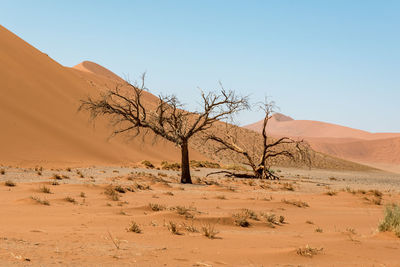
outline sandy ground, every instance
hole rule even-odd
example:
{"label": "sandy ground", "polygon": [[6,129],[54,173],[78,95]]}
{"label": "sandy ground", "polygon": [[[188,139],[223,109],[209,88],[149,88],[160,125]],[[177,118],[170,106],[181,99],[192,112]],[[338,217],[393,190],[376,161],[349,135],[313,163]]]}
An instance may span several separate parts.
{"label": "sandy ground", "polygon": [[[367,173],[335,172],[315,170],[277,169],[278,173],[283,176],[280,181],[264,181],[245,179],[234,179],[217,176],[204,177],[211,169],[192,170],[194,185],[179,185],[177,172],[121,167],[96,167],[67,170],[43,170],[40,176],[36,170],[6,167],[5,174],[0,176],[0,265],[39,266],[246,266],[399,266],[400,239],[392,233],[379,233],[376,228],[383,217],[384,204],[400,201],[400,176],[386,173]],[[234,214],[244,214],[243,209],[251,210],[250,227],[236,226]],[[311,257],[299,255],[296,250],[308,246],[316,250],[317,254]],[[120,185],[125,192],[112,199],[106,189]],[[218,233],[213,240],[204,236],[203,227],[215,229]],[[132,221],[137,223],[142,232],[136,233],[126,231]],[[376,189],[384,193],[381,200],[368,190]],[[305,202],[309,207],[301,207],[291,204],[292,200]],[[155,211],[150,207],[150,203],[163,205],[163,210]],[[6,180],[12,180],[17,185],[12,187],[4,185]],[[170,222],[176,225],[178,234],[172,234]],[[274,214],[277,222],[268,223],[268,219]],[[40,204],[37,200],[47,200],[49,205]],[[55,174],[60,174],[61,180],[51,178]],[[43,187],[50,189],[50,193],[43,193]],[[279,223],[280,216],[284,216],[284,223]]]}

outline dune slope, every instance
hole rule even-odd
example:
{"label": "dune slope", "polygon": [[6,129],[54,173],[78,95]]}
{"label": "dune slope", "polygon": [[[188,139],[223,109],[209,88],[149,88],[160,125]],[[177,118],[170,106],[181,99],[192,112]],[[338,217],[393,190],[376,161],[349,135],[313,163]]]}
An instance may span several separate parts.
{"label": "dune slope", "polygon": [[[0,164],[34,165],[65,164],[73,165],[96,164],[118,164],[139,161],[145,159],[158,161],[166,159],[178,161],[180,154],[179,150],[172,144],[167,142],[157,142],[154,146],[150,135],[145,142],[140,138],[132,140],[128,143],[123,138],[114,138],[108,141],[111,131],[105,121],[97,121],[94,128],[88,119],[88,114],[78,113],[79,101],[88,95],[96,92],[105,85],[114,83],[119,77],[94,63],[85,62],[80,65],[88,71],[80,71],[62,66],[3,27],[0,27],[0,119],[1,123],[0,142]],[[100,76],[99,73],[115,80]],[[199,155],[194,152],[193,156]]]}

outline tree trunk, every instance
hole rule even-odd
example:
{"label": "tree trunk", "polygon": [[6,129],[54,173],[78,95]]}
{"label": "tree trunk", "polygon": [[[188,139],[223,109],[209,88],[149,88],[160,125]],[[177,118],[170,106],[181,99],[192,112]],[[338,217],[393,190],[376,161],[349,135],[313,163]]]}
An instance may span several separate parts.
{"label": "tree trunk", "polygon": [[181,183],[187,183],[192,184],[192,182],[190,172],[189,157],[188,144],[187,140],[185,140],[182,142],[181,149]]}

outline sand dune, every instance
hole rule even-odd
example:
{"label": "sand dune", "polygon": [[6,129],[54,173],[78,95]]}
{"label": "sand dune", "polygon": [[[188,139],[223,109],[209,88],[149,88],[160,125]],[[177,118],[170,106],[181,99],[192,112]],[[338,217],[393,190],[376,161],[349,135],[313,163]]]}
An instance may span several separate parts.
{"label": "sand dune", "polygon": [[[4,28],[0,26],[0,81],[1,85],[0,96],[0,119],[1,123],[0,144],[0,163],[5,164],[39,165],[58,164],[78,165],[91,164],[116,164],[129,163],[146,159],[158,161],[163,160],[179,160],[180,152],[173,144],[163,141],[153,145],[151,135],[144,143],[141,138],[132,140],[128,143],[122,138],[107,140],[111,132],[105,121],[98,121],[94,127],[89,123],[87,114],[77,113],[79,105],[79,100],[107,85],[112,85],[120,78],[111,72],[94,63],[84,62],[74,69],[64,67]],[[191,156],[203,158],[197,153],[193,152]]]}
{"label": "sand dune", "polygon": [[[371,140],[396,137],[400,137],[400,133],[372,133],[365,131],[330,123],[308,120],[294,120],[286,115],[278,114],[273,116],[268,125],[268,131],[273,135],[281,135],[305,137],[347,138]],[[262,121],[257,122],[244,127],[250,129],[257,131],[261,131],[262,125]]]}
{"label": "sand dune", "polygon": [[[400,133],[372,133],[365,131],[323,122],[307,120],[294,120],[286,115],[278,114],[273,116],[268,125],[268,130],[271,135],[276,136],[287,136],[305,138],[315,150],[329,155],[369,165],[391,171],[395,170],[395,167],[400,164]],[[262,120],[244,127],[257,131],[261,131]]]}

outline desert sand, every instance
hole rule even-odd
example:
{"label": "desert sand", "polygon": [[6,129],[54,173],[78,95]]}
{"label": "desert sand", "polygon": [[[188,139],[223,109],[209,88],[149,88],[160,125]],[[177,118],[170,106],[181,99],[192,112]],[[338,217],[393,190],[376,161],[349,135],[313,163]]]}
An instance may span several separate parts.
{"label": "desert sand", "polygon": [[[234,179],[220,175],[205,176],[216,169],[192,168],[193,185],[179,184],[179,171],[161,170],[160,161],[179,162],[181,152],[174,144],[160,140],[154,143],[154,135],[133,137],[123,136],[110,138],[111,132],[109,122],[99,119],[94,125],[87,114],[77,111],[82,99],[123,82],[119,76],[96,63],[85,61],[71,68],[62,66],[0,25],[0,148],[0,266],[272,266],[399,266],[400,242],[393,232],[378,232],[378,225],[382,219],[385,205],[399,202],[400,176],[349,161],[353,160],[383,169],[398,167],[399,134],[375,134],[326,123],[297,121],[283,115],[275,116],[270,131],[275,135],[284,134],[308,138],[314,149],[332,156],[317,152],[312,168],[294,167],[283,161],[277,161],[273,168],[281,180]],[[191,159],[218,161],[223,164],[226,156],[218,157],[201,139],[193,139],[190,152]],[[147,105],[155,104],[156,96],[146,92],[145,99]],[[149,169],[140,164],[144,160],[150,160],[157,167]],[[242,129],[241,135],[249,136],[250,130]]]}
{"label": "desert sand", "polygon": [[[375,173],[319,171],[288,169],[279,170],[282,177],[280,181],[265,181],[249,179],[235,179],[218,176],[203,177],[210,169],[193,170],[196,184],[190,185],[178,184],[178,172],[127,167],[93,167],[67,170],[43,170],[40,177],[33,169],[7,168],[5,174],[0,177],[0,226],[2,230],[0,238],[0,265],[5,266],[10,265],[41,266],[57,265],[70,266],[288,266],[398,266],[400,243],[393,233],[381,233],[376,229],[383,216],[384,204],[400,201],[398,176],[380,172]],[[253,219],[248,219],[249,227],[236,226],[234,214],[243,213],[244,208],[250,210]],[[202,227],[213,227],[217,233],[214,239],[207,238],[202,231]],[[315,250],[316,255],[310,256],[299,255],[297,251],[307,246]],[[142,233],[126,231],[132,222],[136,222]],[[116,189],[117,198],[113,198],[107,189],[111,187]],[[14,187],[5,186],[4,181],[12,179],[15,183]],[[174,223],[177,228],[175,234],[168,228]],[[60,174],[60,181],[52,178],[54,174]],[[37,201],[47,200],[49,205],[43,205]],[[272,214],[278,221],[269,223]],[[284,216],[284,222],[278,222],[280,216]],[[46,187],[50,192],[44,193]]]}

